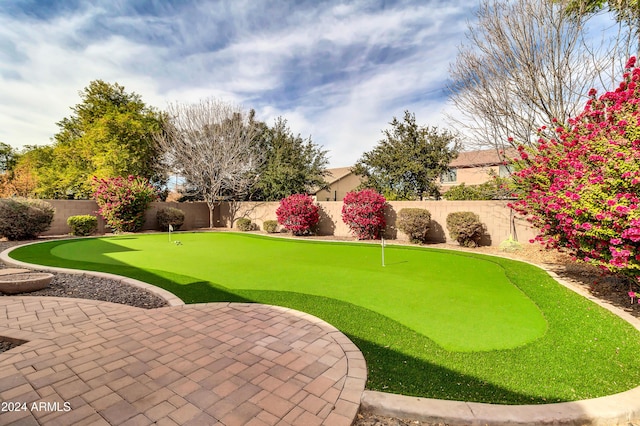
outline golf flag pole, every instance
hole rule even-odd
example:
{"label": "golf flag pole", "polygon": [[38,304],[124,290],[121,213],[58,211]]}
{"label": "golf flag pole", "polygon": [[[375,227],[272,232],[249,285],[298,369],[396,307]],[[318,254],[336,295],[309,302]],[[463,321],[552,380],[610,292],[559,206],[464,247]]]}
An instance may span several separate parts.
{"label": "golf flag pole", "polygon": [[170,223],[168,227],[169,233],[169,242],[171,242],[171,232],[173,231],[173,227]]}
{"label": "golf flag pole", "polygon": [[382,262],[382,266],[385,267],[385,253],[384,255],[385,242],[383,236],[381,239],[381,244]]}

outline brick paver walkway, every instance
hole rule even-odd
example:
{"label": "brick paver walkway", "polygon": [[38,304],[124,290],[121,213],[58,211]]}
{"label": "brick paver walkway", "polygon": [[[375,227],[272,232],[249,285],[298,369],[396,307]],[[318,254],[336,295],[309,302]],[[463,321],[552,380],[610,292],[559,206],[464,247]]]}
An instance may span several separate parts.
{"label": "brick paver walkway", "polygon": [[18,347],[0,354],[0,424],[5,425],[149,425],[350,425],[356,416],[366,378],[366,367],[361,352],[342,333],[317,318],[295,311],[266,305],[217,303],[179,306],[148,310],[104,302],[48,297],[5,297],[0,299],[0,336],[28,341]]}

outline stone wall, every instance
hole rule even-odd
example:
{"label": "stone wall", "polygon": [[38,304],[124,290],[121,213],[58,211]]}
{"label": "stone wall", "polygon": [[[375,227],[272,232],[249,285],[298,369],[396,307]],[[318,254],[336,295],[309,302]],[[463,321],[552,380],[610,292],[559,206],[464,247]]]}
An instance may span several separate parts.
{"label": "stone wall", "polygon": [[[67,218],[76,215],[95,215],[98,219],[98,233],[102,234],[109,231],[103,219],[97,214],[98,206],[96,202],[92,200],[45,200],[54,207],[55,213],[51,228],[42,235],[59,235],[68,234],[70,230],[67,224]],[[185,222],[180,230],[191,230],[208,227],[209,223],[209,211],[206,203],[181,203],[153,202],[145,214],[145,223],[142,230],[157,230],[156,216],[158,209],[166,207],[172,207],[182,209],[185,213]]]}
{"label": "stone wall", "polygon": [[[429,240],[433,242],[451,242],[446,226],[446,218],[449,213],[461,211],[472,211],[480,216],[480,221],[486,225],[487,231],[482,243],[484,245],[498,245],[511,235],[511,210],[507,206],[507,201],[442,201],[391,201],[386,211],[387,225],[385,237],[391,239],[408,240],[407,236],[395,228],[395,221],[399,210],[403,208],[423,208],[430,211],[432,219],[432,225],[429,235]],[[276,220],[275,211],[280,203],[274,202],[265,203],[241,203],[233,210],[227,205],[222,205],[219,211],[220,225],[228,227],[240,217],[250,218],[261,230],[264,220]],[[344,237],[350,236],[350,232],[347,226],[341,219],[342,202],[320,201],[320,221],[317,234]],[[519,241],[526,242],[535,236],[535,231],[524,219],[515,216],[515,236]]]}
{"label": "stone wall", "polygon": [[[407,236],[395,228],[395,220],[400,209],[412,207],[430,210],[432,221],[432,225],[429,235],[430,242],[451,242],[446,227],[446,218],[449,213],[460,211],[471,211],[479,215],[481,222],[486,225],[487,232],[482,241],[483,245],[498,245],[511,235],[510,217],[511,213],[506,201],[391,201],[386,211],[387,223],[386,238],[391,239],[408,240]],[[276,212],[279,202],[243,202],[241,203],[223,203],[214,210],[214,227],[233,227],[237,218],[246,217],[250,219],[261,229],[265,220],[276,220]],[[66,200],[47,200],[56,210],[52,226],[44,235],[58,235],[70,233],[66,221],[71,215],[90,214],[98,216],[98,232],[103,233],[108,230],[103,220],[95,212],[99,209],[94,201]],[[169,207],[179,208],[185,212],[185,223],[180,230],[193,230],[209,227],[209,211],[205,202],[179,203],[154,202],[146,213],[144,230],[157,230],[156,215],[158,208]],[[339,201],[319,201],[320,219],[318,235],[333,235],[339,237],[350,237],[348,226],[342,222],[341,213],[343,203]],[[535,236],[535,230],[523,219],[516,217],[514,221],[517,239],[524,243]]]}

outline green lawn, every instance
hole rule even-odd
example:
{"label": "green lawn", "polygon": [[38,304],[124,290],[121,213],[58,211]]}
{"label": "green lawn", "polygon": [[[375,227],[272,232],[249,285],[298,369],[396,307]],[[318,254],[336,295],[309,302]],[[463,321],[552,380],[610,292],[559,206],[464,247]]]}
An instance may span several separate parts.
{"label": "green lawn", "polygon": [[319,316],[345,332],[362,350],[369,366],[369,389],[429,397],[501,403],[538,403],[589,398],[624,391],[640,384],[640,374],[636,361],[640,348],[640,334],[628,324],[554,282],[544,271],[520,262],[472,254],[393,245],[385,248],[386,266],[381,267],[381,246],[282,239],[235,233],[181,233],[173,236],[182,242],[181,246],[169,243],[166,233],[51,242],[17,249],[10,255],[19,260],[49,265],[106,271],[141,279],[167,289],[189,303],[213,301],[253,301],[291,307]]}

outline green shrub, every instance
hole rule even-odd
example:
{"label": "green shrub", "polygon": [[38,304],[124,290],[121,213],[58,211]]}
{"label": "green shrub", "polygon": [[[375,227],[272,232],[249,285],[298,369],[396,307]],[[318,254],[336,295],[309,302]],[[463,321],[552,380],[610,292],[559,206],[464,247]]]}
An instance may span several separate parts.
{"label": "green shrub", "polygon": [[466,185],[462,183],[447,190],[442,196],[445,200],[482,200],[505,199],[512,198],[512,191],[509,187],[509,180],[505,178],[495,177],[486,182],[476,185]]}
{"label": "green shrub", "polygon": [[254,225],[250,219],[246,218],[241,218],[236,221],[236,227],[241,231],[250,231],[254,230]]}
{"label": "green shrub", "polygon": [[485,229],[484,225],[480,221],[478,216],[472,212],[452,212],[447,217],[446,222],[450,237],[455,240],[461,245],[467,247],[477,247]]}
{"label": "green shrub", "polygon": [[277,220],[265,220],[263,224],[263,230],[268,233],[275,233],[277,232],[278,224]]}
{"label": "green shrub", "polygon": [[429,210],[418,208],[403,208],[398,213],[396,222],[397,228],[407,235],[412,243],[421,243],[426,241],[427,234],[430,228],[431,216]]}
{"label": "green shrub", "polygon": [[97,230],[98,222],[97,217],[90,215],[77,215],[68,217],[67,223],[70,228],[72,235],[79,236],[88,236],[93,234]]}
{"label": "green shrub", "polygon": [[499,247],[501,251],[510,252],[514,252],[519,250],[523,247],[522,246],[519,242],[514,239],[512,235],[510,235],[509,238],[503,241],[499,244]]}
{"label": "green shrub", "polygon": [[0,236],[6,237],[9,240],[21,240],[32,239],[50,228],[54,215],[55,209],[48,203],[40,200],[18,199],[0,199]]}
{"label": "green shrub", "polygon": [[158,210],[156,215],[158,226],[160,230],[164,231],[168,230],[170,224],[174,230],[178,230],[184,223],[185,217],[184,211],[179,209],[170,207],[166,207]]}
{"label": "green shrub", "polygon": [[445,200],[487,200],[492,198],[489,194],[483,192],[481,188],[477,185],[471,185],[467,186],[464,182],[448,189],[442,196]]}

